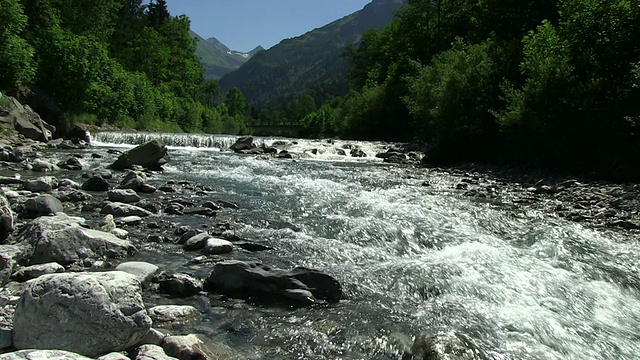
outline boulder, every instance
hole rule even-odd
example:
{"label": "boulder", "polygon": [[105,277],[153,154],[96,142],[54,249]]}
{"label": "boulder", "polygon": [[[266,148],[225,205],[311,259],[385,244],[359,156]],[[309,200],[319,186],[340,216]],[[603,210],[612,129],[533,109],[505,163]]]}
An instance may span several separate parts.
{"label": "boulder", "polygon": [[233,251],[233,244],[229,241],[221,239],[211,237],[206,240],[203,251],[204,255],[216,255],[229,253]]}
{"label": "boulder", "polygon": [[342,289],[338,281],[329,275],[313,269],[299,268],[288,270],[273,268],[257,262],[245,262],[234,260],[220,262],[215,264],[212,271],[205,280],[204,289],[223,294],[228,296],[247,299],[260,303],[273,303],[279,305],[294,305],[299,306],[338,302],[342,296]]}
{"label": "boulder", "polygon": [[123,153],[119,157],[110,167],[111,169],[120,170],[131,169],[135,165],[139,165],[150,170],[162,170],[162,166],[169,161],[169,157],[166,146],[160,139],[155,139],[134,148]]}
{"label": "boulder", "polygon": [[197,251],[203,249],[207,241],[211,236],[207,233],[205,232],[206,233],[201,233],[191,237],[188,239],[186,241],[183,245],[183,249],[187,251]]}
{"label": "boulder", "polygon": [[82,165],[80,161],[77,157],[72,156],[65,160],[58,163],[57,166],[63,169],[72,170],[82,170]]}
{"label": "boulder", "polygon": [[155,274],[158,270],[158,266],[145,262],[124,262],[117,266],[115,270],[125,272],[134,275],[140,282],[144,288],[148,288]]}
{"label": "boulder", "polygon": [[132,215],[134,216],[129,216],[121,218],[119,218],[117,222],[119,226],[120,225],[129,226],[133,226],[138,225],[142,223],[142,218],[139,216]]}
{"label": "boulder", "polygon": [[237,139],[235,143],[231,145],[230,149],[236,152],[240,152],[246,150],[250,150],[256,148],[256,145],[252,143],[254,140],[252,136],[247,136],[245,137],[241,137]]}
{"label": "boulder", "polygon": [[71,273],[44,275],[32,281],[19,300],[14,317],[14,346],[19,349],[31,348],[42,349],[61,349],[92,357],[112,352],[125,350],[135,345],[147,334],[151,327],[151,321],[144,306],[139,281],[132,275],[118,271],[101,273]]}
{"label": "boulder", "polygon": [[141,198],[134,190],[130,189],[114,189],[116,190],[111,190],[107,192],[107,196],[109,200],[114,202],[129,203],[135,203],[141,200]]}
{"label": "boulder", "polygon": [[0,193],[0,243],[4,242],[7,238],[14,230],[14,215],[9,202],[5,195]]}
{"label": "boulder", "polygon": [[58,187],[58,181],[55,177],[49,176],[43,176],[45,177],[40,177],[33,179],[25,180],[22,187],[26,190],[34,192],[51,192],[53,189]]}
{"label": "boulder", "polygon": [[200,335],[191,334],[183,336],[166,336],[161,346],[167,354],[181,360],[235,359],[242,359],[247,357],[242,356],[229,347],[221,343],[212,341]]}
{"label": "boulder", "polygon": [[38,114],[27,105],[20,104],[15,98],[9,97],[12,102],[12,109],[9,116],[13,124],[14,129],[24,136],[30,139],[45,142],[49,141],[52,137],[52,133],[55,131],[55,127],[52,126],[43,121]]}
{"label": "boulder", "polygon": [[91,360],[91,358],[80,355],[72,352],[60,350],[38,350],[30,349],[28,350],[22,350],[9,353],[1,354],[0,356],[0,360],[46,360],[50,359],[63,360]]}
{"label": "boulder", "polygon": [[92,199],[93,197],[92,195],[80,190],[71,189],[73,190],[59,191],[54,195],[62,202],[67,202],[74,203],[85,202]]}
{"label": "boulder", "polygon": [[54,263],[49,263],[29,266],[18,269],[12,276],[16,281],[23,282],[33,279],[37,278],[44,275],[58,273],[65,273],[65,268],[61,265],[57,263],[53,262]]}
{"label": "boulder", "polygon": [[130,360],[130,358],[122,353],[123,352],[113,352],[99,357],[98,356],[97,360]]}
{"label": "boulder", "polygon": [[93,228],[100,231],[106,232],[110,232],[115,229],[116,229],[116,226],[115,221],[113,215],[109,215],[111,214],[105,216],[97,222],[97,223]]}
{"label": "boulder", "polygon": [[132,359],[135,360],[179,360],[175,358],[170,356],[169,356],[164,352],[163,348],[157,345],[148,344],[142,345],[135,349],[133,353]]}
{"label": "boulder", "polygon": [[122,181],[120,182],[119,187],[121,189],[128,189],[136,191],[141,191],[145,188],[147,179],[147,175],[143,172],[135,171],[128,171]]}
{"label": "boulder", "polygon": [[93,175],[86,181],[82,185],[82,190],[89,191],[101,191],[99,192],[108,191],[109,189],[109,184],[102,176],[98,175]]}
{"label": "boulder", "polygon": [[195,322],[200,319],[200,312],[195,307],[186,305],[159,305],[149,309],[148,313],[155,324],[159,323],[186,324]]}
{"label": "boulder", "polygon": [[362,150],[358,148],[352,148],[350,151],[350,156],[353,157],[367,157],[367,154]]}
{"label": "boulder", "polygon": [[31,265],[53,262],[63,265],[67,265],[79,262],[83,260],[107,257],[114,258],[130,255],[136,251],[135,247],[128,241],[121,240],[112,234],[83,227],[84,219],[76,217],[70,217],[63,213],[53,216],[36,218],[22,230],[17,239],[18,243],[27,245],[27,256]]}
{"label": "boulder", "polygon": [[59,180],[58,186],[59,188],[70,189],[81,189],[81,185],[73,180],[67,179],[66,178],[64,179]]}
{"label": "boulder", "polygon": [[152,213],[140,207],[135,206],[118,202],[107,202],[105,206],[101,209],[101,214],[110,214],[116,217],[138,216],[142,217],[146,217],[152,215]]}
{"label": "boulder", "polygon": [[38,172],[48,172],[59,171],[60,169],[59,167],[54,164],[53,164],[41,159],[35,159],[31,164],[31,170]]}
{"label": "boulder", "polygon": [[188,297],[197,294],[203,290],[203,286],[202,281],[185,274],[165,274],[163,273],[156,277],[155,281],[159,284],[159,291],[166,294],[181,297]]}
{"label": "boulder", "polygon": [[25,209],[30,213],[37,216],[49,215],[64,212],[64,208],[60,200],[53,196],[54,195],[47,194],[41,195],[35,198],[28,199],[25,203]]}

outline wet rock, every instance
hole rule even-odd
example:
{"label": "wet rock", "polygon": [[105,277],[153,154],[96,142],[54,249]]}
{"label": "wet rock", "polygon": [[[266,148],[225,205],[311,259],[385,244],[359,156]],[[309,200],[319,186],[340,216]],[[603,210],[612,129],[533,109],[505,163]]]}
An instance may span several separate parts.
{"label": "wet rock", "polygon": [[255,243],[254,242],[242,241],[238,241],[240,242],[235,242],[234,245],[248,251],[254,252],[258,252],[263,251],[272,250],[273,248],[267,245]]}
{"label": "wet rock", "polygon": [[19,178],[15,177],[0,176],[0,185],[20,184],[23,184],[24,181]]}
{"label": "wet rock", "polygon": [[130,360],[130,358],[120,352],[114,352],[98,357],[97,360]]}
{"label": "wet rock", "polygon": [[4,354],[0,355],[0,360],[44,360],[48,359],[65,360],[91,360],[91,358],[80,355],[72,352],[60,350],[38,350],[31,349],[27,350],[22,350]]}
{"label": "wet rock", "polygon": [[261,263],[231,260],[215,263],[213,270],[205,280],[205,289],[233,297],[248,299],[257,302],[274,303],[280,305],[308,305],[339,301],[342,296],[342,290],[339,282],[329,275],[316,270],[301,268],[286,270],[270,267]]}
{"label": "wet rock", "polygon": [[359,157],[357,158],[367,157],[367,154],[362,150],[358,148],[354,148],[350,150],[350,156],[353,157]]}
{"label": "wet rock", "polygon": [[83,174],[82,177],[87,179],[92,177],[95,176],[99,176],[105,179],[109,180],[113,178],[113,176],[112,172],[106,169],[97,169]]}
{"label": "wet rock", "polygon": [[145,345],[149,344],[154,345],[161,345],[165,339],[166,335],[161,332],[160,331],[153,328],[150,329],[150,330],[145,336],[137,345]]}
{"label": "wet rock", "polygon": [[138,216],[129,216],[118,219],[118,224],[120,225],[129,226],[133,226],[138,225],[142,223],[142,218]]}
{"label": "wet rock", "polygon": [[[9,348],[13,346],[12,331],[8,329],[0,329],[0,350]],[[0,355],[0,358],[2,358],[2,355]]]}
{"label": "wet rock", "polygon": [[144,192],[143,189],[145,188],[147,180],[147,176],[144,172],[136,171],[128,171],[118,187],[121,189],[131,189],[131,190]]}
{"label": "wet rock", "polygon": [[154,323],[186,324],[196,322],[200,319],[201,316],[199,311],[195,307],[191,306],[169,305],[161,305],[150,308],[148,311],[149,315]]}
{"label": "wet rock", "polygon": [[28,212],[36,217],[39,216],[54,214],[64,212],[64,208],[61,202],[55,197],[49,194],[44,194],[46,195],[41,195],[35,198],[29,199],[25,202],[25,207]]}
{"label": "wet rock", "polygon": [[106,257],[110,258],[123,257],[133,253],[137,250],[130,242],[122,240],[111,234],[100,231],[83,228],[84,218],[70,217],[63,213],[54,216],[40,217],[32,221],[17,237],[17,243],[26,246],[30,265],[55,262],[65,265],[81,262],[88,258],[99,258]]}
{"label": "wet rock", "polygon": [[180,360],[194,360],[217,359],[235,359],[231,351],[219,351],[215,352],[210,350],[212,346],[209,346],[194,334],[183,336],[167,336],[163,342],[162,347],[166,353]]}
{"label": "wet rock", "polygon": [[36,159],[30,164],[31,166],[31,170],[38,172],[49,172],[60,171],[59,167],[53,164],[41,159]]}
{"label": "wet rock", "polygon": [[443,332],[432,334],[422,334],[417,336],[411,349],[413,355],[413,359],[418,360],[481,360],[486,358],[474,344],[464,336],[451,332]]}
{"label": "wet rock", "polygon": [[235,152],[239,152],[244,150],[248,150],[256,148],[256,145],[252,143],[254,140],[252,136],[248,136],[246,137],[242,137],[238,138],[234,144],[229,148]]}
{"label": "wet rock", "polygon": [[131,169],[135,165],[139,165],[150,170],[159,171],[164,169],[161,167],[169,161],[169,157],[166,146],[160,139],[155,139],[125,152],[110,166],[111,169],[120,170]]}
{"label": "wet rock", "polygon": [[71,157],[67,159],[58,163],[57,166],[63,169],[72,170],[82,170],[82,165],[79,159],[75,157]]}
{"label": "wet rock", "polygon": [[145,336],[151,327],[151,320],[148,316],[143,303],[139,281],[132,275],[118,271],[102,273],[72,273],[45,275],[33,280],[23,294],[16,309],[14,320],[14,346],[19,349],[32,348],[51,348],[67,350],[92,357],[111,352],[124,350],[133,346]]}
{"label": "wet rock", "polygon": [[130,189],[114,189],[116,190],[111,190],[107,192],[107,196],[109,200],[113,202],[128,203],[135,203],[140,202],[141,198],[134,190]]}
{"label": "wet rock", "polygon": [[162,347],[155,345],[148,344],[146,345],[142,345],[135,349],[133,353],[132,359],[135,360],[179,360],[174,357],[168,356],[164,351]]}
{"label": "wet rock", "polygon": [[35,179],[31,179],[24,181],[23,186],[24,189],[29,191],[36,192],[50,192],[54,189],[58,187],[58,181],[55,177],[49,176],[39,177]]}
{"label": "wet rock", "polygon": [[209,208],[203,207],[193,207],[191,208],[184,208],[182,211],[183,215],[202,215],[210,217],[215,217],[217,213],[213,210]]}
{"label": "wet rock", "polygon": [[206,255],[216,255],[225,254],[229,253],[233,251],[233,244],[226,240],[210,237],[205,240],[206,241],[204,245],[203,252]]}
{"label": "wet rock", "polygon": [[67,202],[74,203],[85,202],[90,200],[94,197],[92,195],[80,190],[69,190],[67,191],[60,191],[55,194],[56,198],[57,198],[62,202]]}
{"label": "wet rock", "polygon": [[156,277],[155,281],[159,284],[159,291],[166,294],[181,297],[188,297],[197,294],[203,290],[203,282],[186,274],[166,274],[164,273]]}
{"label": "wet rock", "polygon": [[112,230],[109,232],[118,238],[125,240],[127,239],[129,234],[128,231],[127,231],[123,229],[117,228]]}
{"label": "wet rock", "polygon": [[151,282],[159,268],[156,265],[145,262],[124,262],[117,266],[115,270],[125,272],[135,276],[142,285],[144,289],[150,287]]}
{"label": "wet rock", "polygon": [[211,236],[207,232],[201,233],[193,236],[189,238],[184,242],[183,247],[184,251],[196,251],[200,250],[204,248],[206,243]]}
{"label": "wet rock", "polygon": [[107,202],[105,206],[101,209],[101,214],[110,214],[116,217],[138,216],[143,217],[151,216],[152,213],[140,207],[128,204],[121,203],[117,202]]}
{"label": "wet rock", "polygon": [[113,215],[109,215],[111,214],[105,216],[101,219],[98,222],[93,228],[100,231],[106,232],[110,232],[115,229],[116,229],[116,226],[115,221]]}
{"label": "wet rock", "polygon": [[224,208],[237,209],[239,209],[239,207],[237,204],[230,202],[222,200],[217,200],[216,203]]}
{"label": "wet rock", "polygon": [[212,201],[207,201],[202,204],[202,208],[203,207],[216,211],[222,210],[220,209],[224,208],[220,205]]}
{"label": "wet rock", "polygon": [[106,179],[99,175],[92,175],[86,182],[82,184],[82,190],[88,191],[92,191],[101,192],[108,191],[110,187]]}

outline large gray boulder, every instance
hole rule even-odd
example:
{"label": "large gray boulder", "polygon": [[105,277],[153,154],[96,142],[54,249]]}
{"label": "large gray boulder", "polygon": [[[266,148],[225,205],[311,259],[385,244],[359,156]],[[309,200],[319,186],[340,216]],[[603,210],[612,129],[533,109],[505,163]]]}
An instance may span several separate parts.
{"label": "large gray boulder", "polygon": [[27,350],[22,350],[14,352],[2,354],[0,356],[0,360],[46,360],[50,359],[63,360],[92,360],[90,358],[71,352],[60,350],[40,350],[31,349]]}
{"label": "large gray boulder", "polygon": [[30,191],[35,192],[51,192],[53,189],[58,187],[58,182],[57,178],[50,176],[43,176],[45,177],[40,177],[33,179],[26,180],[23,184],[23,188]]}
{"label": "large gray boulder", "polygon": [[141,197],[132,189],[114,189],[116,190],[111,190],[107,192],[107,196],[109,200],[114,202],[129,203],[135,203],[140,201]]}
{"label": "large gray boulder", "polygon": [[27,245],[30,265],[54,262],[64,265],[80,262],[85,259],[108,258],[122,257],[133,254],[137,249],[128,241],[120,239],[112,234],[83,227],[85,220],[77,217],[70,217],[63,213],[53,216],[41,217],[34,220],[18,235],[18,243]]}
{"label": "large gray boulder", "polygon": [[135,165],[139,165],[151,170],[163,170],[161,167],[169,161],[169,157],[166,146],[162,140],[158,139],[154,139],[144,144],[138,146],[121,154],[117,160],[110,166],[111,169],[120,170],[131,169]]}
{"label": "large gray boulder", "polygon": [[151,328],[152,321],[147,314],[142,298],[140,283],[134,276],[120,271],[101,273],[70,273],[45,275],[33,280],[20,298],[14,316],[14,346],[18,349],[57,349],[70,351],[90,357],[94,357],[111,352],[129,349],[141,340]]}
{"label": "large gray boulder", "polygon": [[30,139],[45,142],[49,141],[52,137],[52,133],[55,132],[55,127],[52,126],[43,121],[40,116],[27,105],[24,106],[13,97],[9,97],[12,103],[12,109],[8,117],[14,128],[16,130],[21,134]]}
{"label": "large gray boulder", "polygon": [[133,351],[133,355],[132,359],[135,360],[178,360],[177,358],[169,356],[164,352],[163,348],[157,345],[147,344],[146,345],[142,345],[137,348]]}
{"label": "large gray boulder", "polygon": [[290,270],[275,268],[256,262],[245,262],[234,260],[220,262],[215,264],[212,271],[205,280],[204,289],[233,297],[248,299],[255,302],[289,306],[290,305],[299,306],[338,302],[342,296],[341,286],[337,280],[329,275],[313,269],[303,268],[297,268]]}
{"label": "large gray boulder", "polygon": [[239,152],[254,149],[258,147],[253,143],[254,140],[252,136],[247,136],[245,137],[241,137],[237,139],[235,143],[231,145],[230,149],[236,152]]}
{"label": "large gray boulder", "polygon": [[124,262],[117,266],[116,269],[118,271],[122,271],[134,275],[141,283],[144,289],[145,288],[149,287],[153,278],[155,274],[159,269],[156,265],[145,262]]}

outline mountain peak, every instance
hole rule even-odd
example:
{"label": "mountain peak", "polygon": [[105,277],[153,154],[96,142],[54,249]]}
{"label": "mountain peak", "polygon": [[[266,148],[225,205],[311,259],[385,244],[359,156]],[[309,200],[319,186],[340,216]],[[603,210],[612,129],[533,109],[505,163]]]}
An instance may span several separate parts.
{"label": "mountain peak", "polygon": [[191,37],[197,40],[196,54],[201,60],[201,62],[205,68],[205,78],[219,78],[228,73],[238,68],[258,52],[264,49],[260,46],[250,52],[246,53],[232,50],[227,46],[214,37],[210,37],[205,40],[196,33],[191,32]]}

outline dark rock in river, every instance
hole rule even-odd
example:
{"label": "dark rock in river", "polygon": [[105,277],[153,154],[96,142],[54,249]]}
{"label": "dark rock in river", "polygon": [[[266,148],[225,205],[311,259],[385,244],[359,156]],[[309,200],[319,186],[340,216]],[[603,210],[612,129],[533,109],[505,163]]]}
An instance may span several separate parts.
{"label": "dark rock in river", "polygon": [[248,136],[246,137],[241,137],[238,139],[236,141],[230,148],[232,150],[236,152],[242,152],[240,151],[255,149],[257,145],[253,144],[253,140],[254,140],[252,136]]}
{"label": "dark rock in river", "polygon": [[358,148],[354,148],[350,150],[350,156],[353,157],[367,157],[367,154],[362,150]]}
{"label": "dark rock in river", "polygon": [[274,303],[280,305],[295,305],[299,306],[338,302],[342,296],[342,289],[338,281],[329,275],[316,270],[301,268],[297,268],[293,270],[285,270],[271,267],[255,262],[245,262],[232,260],[217,263],[205,281],[205,289],[228,296],[242,298],[261,303]]}
{"label": "dark rock in river", "polygon": [[109,189],[109,184],[102,176],[98,175],[93,175],[82,185],[82,189],[86,191],[98,191],[102,192],[110,190]]}
{"label": "dark rock in river", "polygon": [[31,179],[27,180],[23,183],[23,188],[30,191],[35,192],[51,192],[53,189],[58,187],[58,181],[55,177],[49,176],[39,177],[35,179]]}
{"label": "dark rock in river", "polygon": [[150,170],[158,171],[163,170],[162,167],[164,165],[169,161],[169,157],[166,146],[160,139],[155,139],[136,147],[123,153],[110,167],[115,170],[123,170],[133,168],[133,165],[139,165]]}
{"label": "dark rock in river", "polygon": [[14,346],[19,349],[62,349],[92,357],[111,352],[129,349],[143,338],[151,328],[151,321],[144,306],[139,281],[132,275],[118,271],[102,273],[72,273],[45,275],[33,280],[21,297],[15,312],[14,321]]}
{"label": "dark rock in river", "polygon": [[111,190],[107,192],[107,196],[109,200],[114,202],[129,203],[134,203],[138,202],[142,199],[134,190],[130,189],[114,189],[116,190]]}
{"label": "dark rock in river", "polygon": [[138,216],[145,217],[153,214],[147,210],[137,206],[116,202],[107,202],[105,206],[101,209],[101,214],[110,214],[116,217]]}
{"label": "dark rock in river", "polygon": [[75,157],[71,157],[66,160],[62,161],[57,164],[59,168],[70,170],[82,170],[82,165],[78,159],[78,158]]}
{"label": "dark rock in river", "polygon": [[16,281],[23,282],[48,274],[61,273],[65,273],[65,268],[61,265],[57,263],[53,262],[51,263],[41,264],[24,267],[17,270],[12,276]]}
{"label": "dark rock in river", "polygon": [[160,292],[171,295],[181,297],[186,297],[198,294],[203,290],[203,285],[201,281],[185,274],[169,274],[163,273],[155,277],[154,282],[158,283]]}
{"label": "dark rock in river", "polygon": [[46,215],[54,214],[64,212],[64,208],[61,202],[55,197],[49,194],[44,194],[46,195],[41,195],[35,198],[29,199],[25,202],[25,207],[28,212],[35,217],[39,216]]}

